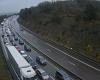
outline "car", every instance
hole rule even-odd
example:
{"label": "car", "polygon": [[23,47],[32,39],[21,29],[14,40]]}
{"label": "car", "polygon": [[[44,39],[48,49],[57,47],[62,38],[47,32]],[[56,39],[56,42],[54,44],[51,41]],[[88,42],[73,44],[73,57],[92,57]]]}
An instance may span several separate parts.
{"label": "car", "polygon": [[36,59],[36,61],[42,65],[46,65],[47,63],[46,59],[45,59],[41,56],[37,56]]}
{"label": "car", "polygon": [[9,45],[9,43],[4,43],[7,45]]}
{"label": "car", "polygon": [[25,54],[25,51],[21,50],[20,52],[21,54]]}
{"label": "car", "polygon": [[10,39],[11,44],[13,41],[13,39]]}
{"label": "car", "polygon": [[48,80],[49,79],[49,75],[42,69],[40,68],[36,70],[37,75],[43,80]]}
{"label": "car", "polygon": [[3,33],[2,38],[4,38],[4,34]]}
{"label": "car", "polygon": [[18,41],[18,37],[15,36],[14,39],[16,41]]}
{"label": "car", "polygon": [[58,80],[71,80],[71,79],[68,74],[61,70],[57,70],[55,74],[55,78]]}
{"label": "car", "polygon": [[37,66],[30,56],[25,56],[27,57],[23,57],[29,62],[27,63],[30,63],[33,69],[37,69]]}
{"label": "car", "polygon": [[9,36],[9,39],[11,43],[14,41],[12,36]]}
{"label": "car", "polygon": [[30,52],[31,52],[31,48],[25,45],[24,46],[25,51]]}
{"label": "car", "polygon": [[1,25],[3,26],[4,24],[2,21]]}
{"label": "car", "polygon": [[15,33],[12,32],[12,36],[15,36]]}
{"label": "car", "polygon": [[19,39],[19,43],[20,45],[24,45],[24,42],[23,41]]}
{"label": "car", "polygon": [[11,42],[13,46],[17,46],[18,45],[14,42]]}
{"label": "car", "polygon": [[23,31],[22,27],[20,30],[21,31]]}
{"label": "car", "polygon": [[7,37],[9,37],[9,34],[7,32]]}
{"label": "car", "polygon": [[4,37],[4,44],[8,43],[8,41],[7,37]]}

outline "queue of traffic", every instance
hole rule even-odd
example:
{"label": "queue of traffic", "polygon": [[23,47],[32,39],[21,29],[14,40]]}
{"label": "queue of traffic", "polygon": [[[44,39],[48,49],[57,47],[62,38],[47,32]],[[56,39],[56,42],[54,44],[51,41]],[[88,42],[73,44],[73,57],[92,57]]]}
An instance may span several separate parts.
{"label": "queue of traffic", "polygon": [[[18,75],[20,79],[21,80],[38,80],[37,77],[39,77],[39,80],[73,80],[68,76],[70,75],[68,75],[62,70],[57,70],[55,74],[55,77],[50,76],[46,71],[37,65],[38,64],[42,66],[46,66],[48,63],[46,59],[42,56],[37,56],[35,60],[36,60],[37,64],[35,63],[34,62],[31,58],[31,57],[26,54],[27,52],[31,52],[31,47],[27,45],[26,44],[25,42],[18,37],[19,36],[15,34],[10,28],[6,26],[2,26],[2,34],[3,32],[2,36],[4,43],[8,53],[9,58],[11,62],[10,65],[11,63],[11,67],[12,65],[14,69],[15,67],[16,72]],[[19,43],[19,45],[23,46],[24,48],[24,50],[20,50],[22,49],[16,44]]]}

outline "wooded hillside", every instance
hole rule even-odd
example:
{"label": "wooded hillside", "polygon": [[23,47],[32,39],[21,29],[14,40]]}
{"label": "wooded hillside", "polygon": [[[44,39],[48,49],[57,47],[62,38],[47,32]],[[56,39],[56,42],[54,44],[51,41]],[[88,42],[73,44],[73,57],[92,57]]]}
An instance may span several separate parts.
{"label": "wooded hillside", "polygon": [[74,49],[75,50],[83,52],[85,55],[89,57],[94,59],[95,60],[100,62],[100,8],[99,6],[100,2],[98,1],[92,1],[80,0],[76,0],[74,1],[65,1],[49,2],[44,2],[39,4],[38,6],[29,8],[22,9],[20,12],[19,22],[27,28],[40,35],[44,38],[47,39],[51,40],[59,44],[64,46],[65,47],[69,47]]}

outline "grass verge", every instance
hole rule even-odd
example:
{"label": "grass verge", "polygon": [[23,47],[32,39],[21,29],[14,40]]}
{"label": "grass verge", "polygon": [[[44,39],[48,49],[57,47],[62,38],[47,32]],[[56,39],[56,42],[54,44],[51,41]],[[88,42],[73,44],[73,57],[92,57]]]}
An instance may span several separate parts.
{"label": "grass verge", "polygon": [[1,46],[0,47],[0,80],[10,80],[10,74],[7,67],[6,62],[4,58]]}

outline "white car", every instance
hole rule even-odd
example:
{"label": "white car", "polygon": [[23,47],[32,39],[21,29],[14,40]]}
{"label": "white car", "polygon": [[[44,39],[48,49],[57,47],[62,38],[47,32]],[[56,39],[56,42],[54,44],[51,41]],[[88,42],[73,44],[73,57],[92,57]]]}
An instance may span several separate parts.
{"label": "white car", "polygon": [[26,52],[21,50],[20,53],[22,54],[26,54],[24,53]]}
{"label": "white car", "polygon": [[4,43],[7,45],[9,45],[9,43]]}
{"label": "white car", "polygon": [[37,69],[36,72],[39,77],[43,80],[48,80],[50,78],[48,74],[42,69]]}

